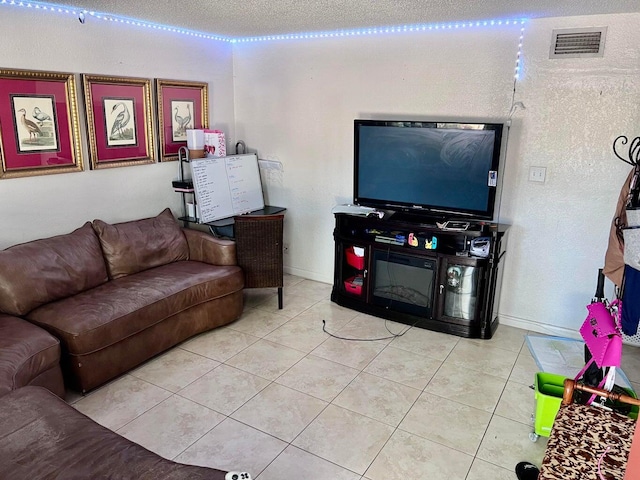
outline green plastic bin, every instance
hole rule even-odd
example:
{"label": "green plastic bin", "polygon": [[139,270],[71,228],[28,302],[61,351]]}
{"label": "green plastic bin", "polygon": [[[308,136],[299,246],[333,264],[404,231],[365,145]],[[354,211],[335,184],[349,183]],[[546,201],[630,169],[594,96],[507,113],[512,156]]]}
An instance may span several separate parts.
{"label": "green plastic bin", "polygon": [[564,390],[564,381],[566,377],[555,374],[543,372],[537,372],[535,378],[535,396],[536,404],[534,426],[535,435],[549,437],[554,421],[560,407]]}

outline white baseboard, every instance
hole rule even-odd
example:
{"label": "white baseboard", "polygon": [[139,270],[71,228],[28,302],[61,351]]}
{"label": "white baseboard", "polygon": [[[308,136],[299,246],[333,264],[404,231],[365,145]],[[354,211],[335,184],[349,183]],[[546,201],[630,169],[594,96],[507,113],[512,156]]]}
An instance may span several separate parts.
{"label": "white baseboard", "polygon": [[283,269],[285,273],[292,275],[298,276],[302,278],[319,282],[323,283],[332,284],[333,282],[333,278],[327,278],[319,274],[318,273],[292,267],[284,266]]}
{"label": "white baseboard", "polygon": [[572,338],[577,339],[581,339],[579,331],[563,327],[540,323],[516,317],[500,314],[498,314],[500,323],[506,325],[548,335]]}
{"label": "white baseboard", "polygon": [[[578,330],[574,330],[564,327],[560,327],[547,324],[543,324],[510,316],[498,314],[500,323],[506,325],[528,330],[532,332],[555,336],[573,338],[579,340],[583,340]],[[629,337],[623,334],[623,344],[640,347],[640,340],[636,337]]]}

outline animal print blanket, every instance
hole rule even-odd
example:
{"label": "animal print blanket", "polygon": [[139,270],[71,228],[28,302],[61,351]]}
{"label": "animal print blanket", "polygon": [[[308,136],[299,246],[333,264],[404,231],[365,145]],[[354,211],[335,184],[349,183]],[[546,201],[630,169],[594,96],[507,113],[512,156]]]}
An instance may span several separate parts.
{"label": "animal print blanket", "polygon": [[623,480],[626,465],[635,428],[636,422],[625,416],[595,407],[576,404],[561,407],[555,420],[548,442],[538,480],[600,480],[598,473],[598,463],[603,478],[607,480]]}

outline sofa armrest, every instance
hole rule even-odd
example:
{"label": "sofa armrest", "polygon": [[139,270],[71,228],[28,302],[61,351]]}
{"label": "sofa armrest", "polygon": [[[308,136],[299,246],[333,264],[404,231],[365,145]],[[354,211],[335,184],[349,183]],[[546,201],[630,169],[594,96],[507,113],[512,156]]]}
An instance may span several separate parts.
{"label": "sofa armrest", "polygon": [[187,228],[183,228],[184,233],[189,247],[189,259],[215,265],[237,265],[236,250],[236,246],[235,241],[220,239],[202,231]]}
{"label": "sofa armrest", "polygon": [[60,341],[55,337],[45,330],[21,318],[0,313],[0,397],[12,390],[28,385],[36,385],[45,387],[63,399],[65,391],[60,366]]}

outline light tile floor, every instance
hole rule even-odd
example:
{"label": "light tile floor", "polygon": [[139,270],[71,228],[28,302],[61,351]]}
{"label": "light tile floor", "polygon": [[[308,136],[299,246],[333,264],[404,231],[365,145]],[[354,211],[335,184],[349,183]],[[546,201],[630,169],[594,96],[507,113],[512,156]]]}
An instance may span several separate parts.
{"label": "light tile floor", "polygon": [[[521,460],[541,463],[547,439],[530,442],[534,404],[533,379],[537,368],[525,344],[526,331],[501,325],[492,340],[470,340],[394,323],[337,306],[329,300],[331,286],[286,275],[283,311],[277,309],[276,289],[248,290],[245,296],[245,309],[241,320],[189,340],[84,397],[70,395],[69,402],[101,424],[167,458],[187,463],[249,472],[259,480],[365,480],[422,479],[435,480],[515,480],[514,467]],[[344,337],[375,339],[406,331],[405,335],[390,339],[355,342],[333,338],[321,330],[324,319],[327,330]]]}

